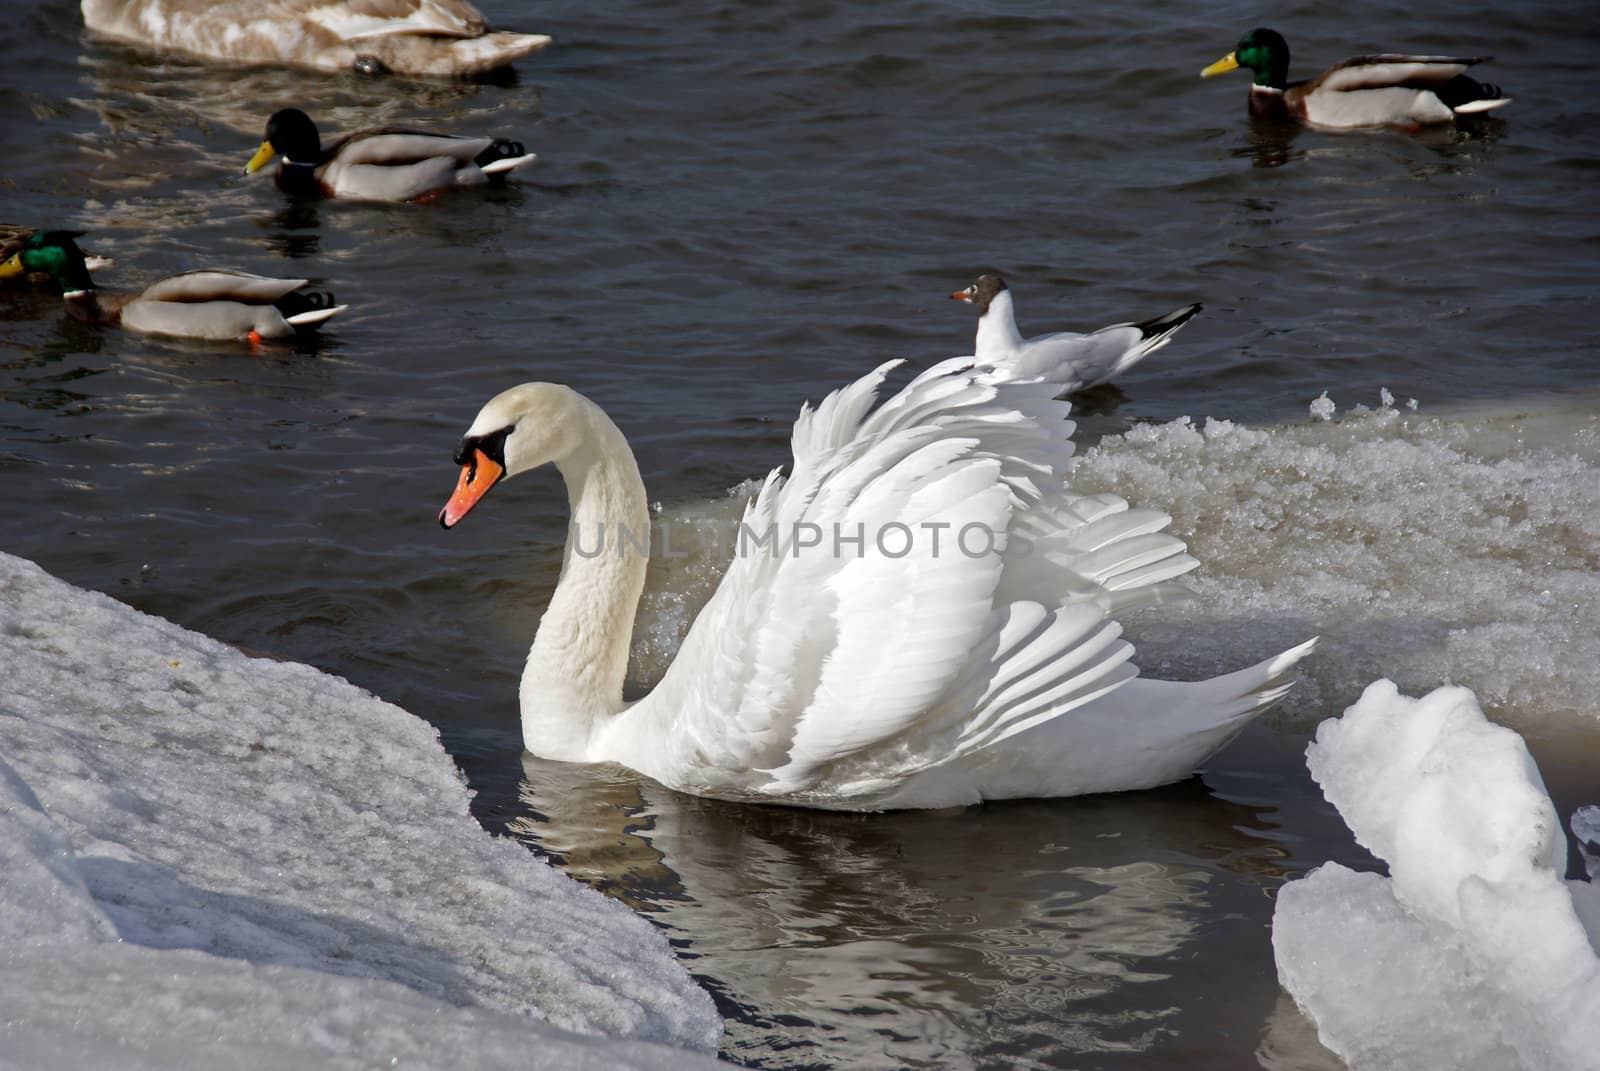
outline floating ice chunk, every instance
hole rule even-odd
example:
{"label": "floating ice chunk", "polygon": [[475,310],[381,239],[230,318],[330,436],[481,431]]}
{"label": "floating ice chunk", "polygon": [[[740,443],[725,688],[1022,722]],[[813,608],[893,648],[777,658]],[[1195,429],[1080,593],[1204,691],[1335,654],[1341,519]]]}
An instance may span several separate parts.
{"label": "floating ice chunk", "polygon": [[1175,678],[1207,676],[1231,661],[1263,657],[1280,648],[1282,635],[1320,633],[1319,656],[1302,666],[1303,681],[1287,698],[1279,716],[1319,717],[1381,675],[1415,691],[1448,679],[1471,686],[1482,702],[1532,728],[1560,720],[1600,728],[1600,628],[1600,409],[1593,397],[1554,409],[1414,416],[1401,410],[1259,428],[1213,419],[1138,426],[1085,452],[1070,475],[1075,489],[1160,506],[1203,567],[1184,580],[1200,598],[1129,617],[1126,624],[1147,674]]}
{"label": "floating ice chunk", "polygon": [[1312,401],[1309,406],[1310,413],[1313,418],[1325,421],[1332,420],[1338,409],[1325,390],[1320,396]]}
{"label": "floating ice chunk", "polygon": [[1486,720],[1470,690],[1443,687],[1418,700],[1403,697],[1389,681],[1377,681],[1339,718],[1323,722],[1307,754],[1311,772],[1362,844],[1390,864],[1390,879],[1329,864],[1280,890],[1273,921],[1273,944],[1281,981],[1317,1026],[1322,1041],[1357,1070],[1428,1067],[1570,1071],[1591,1068],[1600,1049],[1600,917],[1591,885],[1563,880],[1566,848],[1560,824],[1520,735]]}
{"label": "floating ice chunk", "polygon": [[1585,869],[1591,880],[1600,880],[1600,805],[1588,805],[1577,809],[1570,820],[1570,827],[1579,844],[1585,863]]}
{"label": "floating ice chunk", "polygon": [[429,725],[307,665],[260,660],[50,577],[30,563],[0,553],[0,1048],[0,1065],[35,1068],[133,1068],[458,1066],[522,1068],[715,1067],[709,1059],[653,1042],[708,1050],[720,1034],[720,1018],[655,929],[622,906],[564,877],[510,840],[490,837],[469,815],[467,790]]}
{"label": "floating ice chunk", "polygon": [[1394,401],[1394,395],[1385,387],[1380,388],[1380,403],[1383,408],[1388,409],[1393,407]]}

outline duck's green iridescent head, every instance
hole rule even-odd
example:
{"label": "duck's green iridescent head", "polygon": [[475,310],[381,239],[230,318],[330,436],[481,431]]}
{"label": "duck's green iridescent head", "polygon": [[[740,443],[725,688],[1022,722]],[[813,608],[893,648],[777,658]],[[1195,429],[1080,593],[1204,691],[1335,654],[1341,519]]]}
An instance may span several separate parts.
{"label": "duck's green iridescent head", "polygon": [[1286,87],[1290,55],[1289,47],[1282,35],[1268,28],[1255,28],[1241,38],[1231,53],[1202,70],[1201,77],[1210,77],[1242,67],[1254,72],[1254,85],[1280,89]]}
{"label": "duck's green iridescent head", "polygon": [[295,107],[276,111],[268,120],[263,142],[255,154],[245,166],[245,174],[251,174],[279,158],[295,163],[313,165],[321,163],[322,157],[319,133],[314,123],[306,113]]}
{"label": "duck's green iridescent head", "polygon": [[37,232],[28,238],[22,249],[0,265],[0,278],[32,272],[47,273],[55,279],[65,294],[94,289],[83,253],[73,240],[83,233],[59,230]]}

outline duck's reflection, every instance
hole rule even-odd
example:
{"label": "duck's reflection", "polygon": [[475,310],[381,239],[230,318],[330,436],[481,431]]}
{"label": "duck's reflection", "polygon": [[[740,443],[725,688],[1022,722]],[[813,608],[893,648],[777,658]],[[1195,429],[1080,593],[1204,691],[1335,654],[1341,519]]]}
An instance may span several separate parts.
{"label": "duck's reflection", "polygon": [[[1298,124],[1274,123],[1250,119],[1244,141],[1228,151],[1234,158],[1249,158],[1254,168],[1276,168],[1311,157],[1328,153],[1361,152],[1363,144],[1384,136],[1404,138],[1431,151],[1443,159],[1468,158],[1481,147],[1498,139],[1506,128],[1505,120],[1484,117],[1419,127],[1413,130],[1397,128],[1377,128],[1340,131],[1314,131]],[[1309,140],[1297,147],[1296,142],[1303,137]]]}
{"label": "duck's reflection", "polygon": [[287,259],[297,259],[315,256],[320,249],[320,205],[314,201],[287,201],[281,209],[256,220],[256,224],[265,232],[265,245],[267,249]]}
{"label": "duck's reflection", "polygon": [[[139,267],[138,255],[171,245],[171,234],[204,234],[197,244],[207,263],[244,263],[262,246],[289,259],[325,253],[329,243],[313,234],[329,223],[314,207],[287,205],[266,174],[245,178],[242,168],[262,138],[267,117],[276,107],[292,104],[312,114],[327,135],[385,125],[462,131],[503,130],[527,134],[540,112],[538,94],[529,90],[509,97],[473,82],[384,79],[381,83],[352,75],[332,76],[268,67],[240,68],[148,53],[87,37],[79,62],[81,91],[70,103],[98,120],[47,162],[52,172],[85,189],[85,207],[73,221],[103,235],[102,244],[128,254],[127,270]],[[365,237],[415,223],[400,212],[381,217],[357,214],[340,222]],[[263,211],[275,214],[264,222],[266,234],[247,242],[228,224]],[[520,193],[494,193],[516,209]],[[480,233],[494,235],[497,225],[484,222]]]}
{"label": "duck's reflection", "polygon": [[[1194,947],[1214,918],[1219,885],[1262,903],[1259,875],[1273,873],[1279,850],[1247,830],[1264,828],[1257,811],[1211,798],[1198,780],[1153,793],[993,805],[959,811],[861,816],[725,804],[672,793],[621,768],[554,764],[525,755],[519,812],[506,827],[578,877],[651,916],[667,931],[692,971],[721,999],[730,1020],[726,1054],[783,1053],[782,1066],[948,1066],[950,1061],[1000,1060],[1007,1066],[1048,1066],[1074,1053],[1140,1051],[1174,1028],[1179,1014],[1170,987],[1146,985],[1191,973],[1204,986]],[[1245,1007],[1240,1029],[1255,1031],[1266,1009]]]}

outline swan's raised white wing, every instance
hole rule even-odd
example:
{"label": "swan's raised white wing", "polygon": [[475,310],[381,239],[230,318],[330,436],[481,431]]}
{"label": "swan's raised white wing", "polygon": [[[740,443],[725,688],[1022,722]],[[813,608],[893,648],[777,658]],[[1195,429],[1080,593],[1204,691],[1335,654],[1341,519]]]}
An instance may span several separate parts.
{"label": "swan's raised white wing", "polygon": [[[655,691],[607,729],[606,751],[681,788],[712,794],[831,795],[852,783],[851,796],[985,748],[1089,701],[1131,679],[1130,649],[1104,611],[1116,598],[1106,580],[1132,587],[1157,583],[1194,567],[1179,541],[1158,533],[1165,516],[1129,509],[1118,499],[1070,495],[1061,484],[1072,453],[1066,403],[1055,400],[1059,384],[963,372],[971,363],[957,361],[928,370],[874,411],[875,395],[892,363],[831,395],[795,422],[793,472],[786,481],[773,474],[748,508],[732,565]],[[1007,551],[1026,528],[1046,550],[1013,558]],[[1002,594],[1029,585],[1028,602]],[[766,771],[768,782],[752,784],[751,770]]]}

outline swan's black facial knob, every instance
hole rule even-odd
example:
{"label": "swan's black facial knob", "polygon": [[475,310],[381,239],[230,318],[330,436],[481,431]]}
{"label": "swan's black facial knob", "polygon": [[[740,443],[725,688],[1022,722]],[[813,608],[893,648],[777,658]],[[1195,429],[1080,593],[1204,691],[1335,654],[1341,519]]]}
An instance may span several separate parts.
{"label": "swan's black facial knob", "polygon": [[454,454],[453,458],[456,464],[468,464],[472,462],[475,450],[480,451],[503,468],[505,467],[504,447],[507,436],[515,430],[515,426],[511,425],[486,435],[464,437]]}

